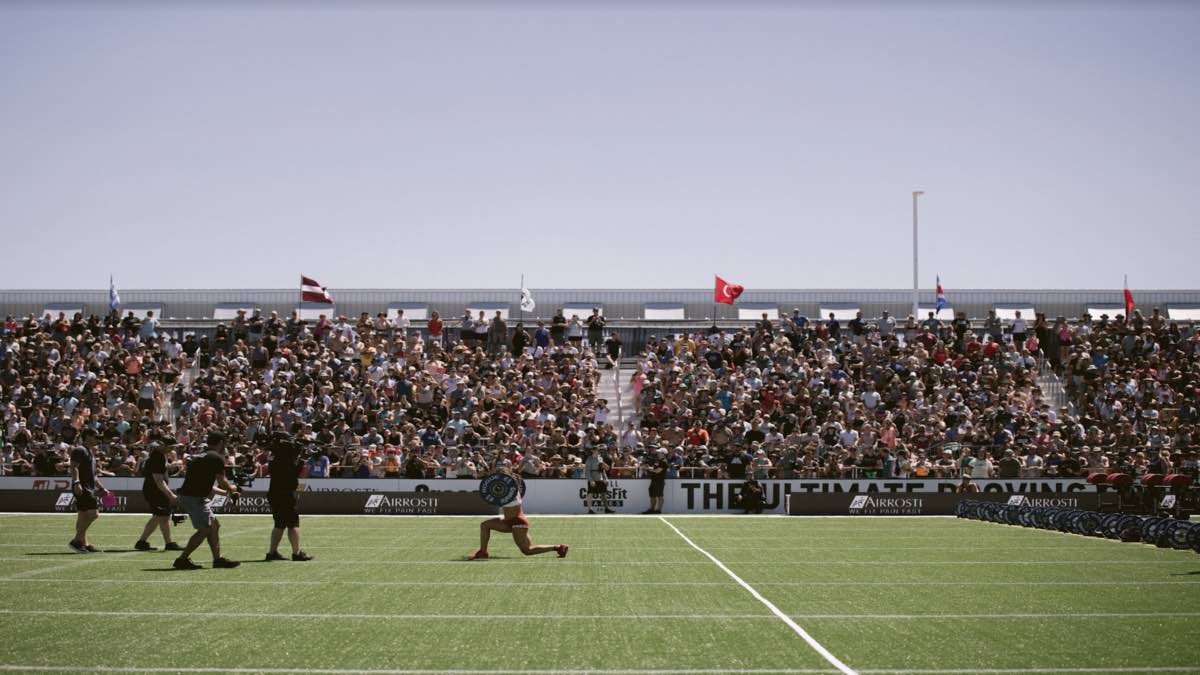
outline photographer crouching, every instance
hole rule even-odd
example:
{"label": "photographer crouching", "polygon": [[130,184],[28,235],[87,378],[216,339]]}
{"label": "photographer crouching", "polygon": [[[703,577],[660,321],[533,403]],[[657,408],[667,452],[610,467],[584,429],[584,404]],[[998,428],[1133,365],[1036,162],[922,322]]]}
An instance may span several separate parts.
{"label": "photographer crouching", "polygon": [[274,523],[269,542],[269,551],[265,558],[266,562],[287,560],[278,550],[285,531],[292,550],[291,561],[308,561],[314,559],[300,548],[299,516],[297,507],[300,470],[307,458],[299,443],[286,433],[276,431],[269,440],[271,457],[269,464],[270,482],[268,497]]}
{"label": "photographer crouching", "polygon": [[[238,489],[231,484],[226,476],[225,451],[225,435],[219,432],[209,432],[207,439],[207,447],[204,453],[189,458],[184,482],[177,494],[179,507],[186,513],[196,531],[189,540],[179,558],[172,564],[178,570],[193,570],[202,568],[190,560],[190,555],[207,539],[213,557],[212,568],[235,568],[241,563],[221,557],[219,534],[220,524],[211,511],[210,493],[225,494],[235,500],[239,494]],[[215,482],[220,482],[222,490],[215,488]]]}

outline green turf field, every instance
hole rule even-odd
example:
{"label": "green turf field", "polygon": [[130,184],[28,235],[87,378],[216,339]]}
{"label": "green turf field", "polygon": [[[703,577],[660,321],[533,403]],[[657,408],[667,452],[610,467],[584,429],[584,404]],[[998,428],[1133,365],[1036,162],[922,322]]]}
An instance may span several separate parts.
{"label": "green turf field", "polygon": [[[224,517],[225,553],[247,563],[234,570],[210,570],[207,548],[193,556],[206,570],[173,572],[169,552],[129,552],[145,517],[105,516],[92,529],[92,541],[107,553],[75,556],[66,550],[73,516],[0,516],[0,668],[10,671],[229,672],[621,672],[834,672],[837,660],[857,672],[1200,672],[1200,555],[1024,528],[944,518],[669,517],[532,517],[534,542],[571,544],[570,557],[521,557],[506,535],[493,538],[494,560],[464,562],[477,544],[477,518],[304,517],[304,548],[318,557],[311,563],[262,563],[271,519],[257,516]],[[687,540],[716,558],[762,597],[758,598]],[[795,628],[771,611],[768,602],[793,621]]]}

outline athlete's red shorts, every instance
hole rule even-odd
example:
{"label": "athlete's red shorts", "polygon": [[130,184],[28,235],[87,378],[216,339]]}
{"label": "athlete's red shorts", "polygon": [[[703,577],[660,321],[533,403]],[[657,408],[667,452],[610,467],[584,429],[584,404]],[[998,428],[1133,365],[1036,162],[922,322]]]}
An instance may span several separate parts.
{"label": "athlete's red shorts", "polygon": [[514,519],[504,519],[502,522],[511,529],[516,528],[522,528],[529,529],[529,523],[526,517],[522,516],[519,516]]}

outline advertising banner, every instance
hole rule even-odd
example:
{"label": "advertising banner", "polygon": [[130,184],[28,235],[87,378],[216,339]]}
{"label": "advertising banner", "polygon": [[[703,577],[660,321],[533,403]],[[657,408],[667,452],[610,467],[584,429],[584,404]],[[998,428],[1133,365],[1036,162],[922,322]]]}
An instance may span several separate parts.
{"label": "advertising banner", "polygon": [[1004,503],[1019,503],[1026,506],[1067,508],[1093,510],[1098,508],[1098,493],[1091,492],[1023,494],[1019,495],[1003,492],[969,493],[961,494],[941,492],[935,493],[886,494],[876,492],[864,494],[835,493],[794,493],[787,496],[787,514],[792,515],[857,515],[876,516],[899,515],[953,515],[959,502],[964,500],[989,501]]}
{"label": "advertising banner", "polygon": [[[322,492],[300,495],[297,505],[301,514],[388,515],[495,515],[499,509],[484,502],[477,493],[432,491],[416,492]],[[75,496],[70,490],[61,492],[42,490],[4,490],[3,495],[3,510],[21,512],[75,512]],[[235,500],[219,495],[212,497],[211,508],[215,514],[270,514],[270,503],[265,493],[248,493]],[[101,508],[102,513],[150,513],[141,491],[114,491],[117,500],[113,508]]]}
{"label": "advertising banner", "polygon": [[[438,493],[440,513],[475,498],[482,509],[487,505],[478,497],[479,479],[308,479],[301,481],[301,509],[303,513],[358,513],[357,507],[343,506],[340,500],[317,496],[341,494],[376,495]],[[789,479],[761,481],[764,491],[764,512],[783,514],[789,495],[849,495],[872,494],[900,496],[954,493],[957,479],[864,480]],[[664,513],[737,513],[742,481],[714,479],[674,479],[666,481]],[[531,514],[575,514],[604,509],[602,500],[587,493],[587,481],[571,479],[526,480],[525,511]],[[1048,479],[976,480],[982,494],[1023,495],[1034,497],[1093,494],[1096,488],[1082,479]],[[42,492],[52,495],[69,491],[70,481],[64,478],[0,477],[0,511],[45,510],[21,507],[30,497],[17,497],[17,491]],[[641,513],[649,508],[649,479],[613,479],[608,482],[608,507],[618,513]],[[109,478],[103,479],[106,486],[129,499],[129,510],[139,512],[142,478]],[[265,504],[270,479],[257,479],[243,497],[244,509],[258,509]],[[480,510],[467,513],[492,514],[494,510]],[[182,479],[171,479],[172,486],[178,488]],[[252,513],[267,511],[247,510]]]}

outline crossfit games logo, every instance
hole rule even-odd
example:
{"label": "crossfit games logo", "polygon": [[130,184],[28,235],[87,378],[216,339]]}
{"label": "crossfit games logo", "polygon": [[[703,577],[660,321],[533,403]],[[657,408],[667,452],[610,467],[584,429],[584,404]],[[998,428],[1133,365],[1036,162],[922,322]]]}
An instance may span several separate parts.
{"label": "crossfit games logo", "polygon": [[923,510],[923,499],[918,497],[893,497],[887,496],[857,495],[852,498],[848,510],[851,515],[920,515]]}
{"label": "crossfit games logo", "polygon": [[[610,479],[608,483],[607,495],[610,508],[615,509],[623,507],[628,497],[628,490],[619,486],[618,481]],[[579,489],[579,495],[584,507],[588,509],[597,508],[603,508],[603,500],[598,497],[594,499],[589,492],[585,481],[585,485]]]}

